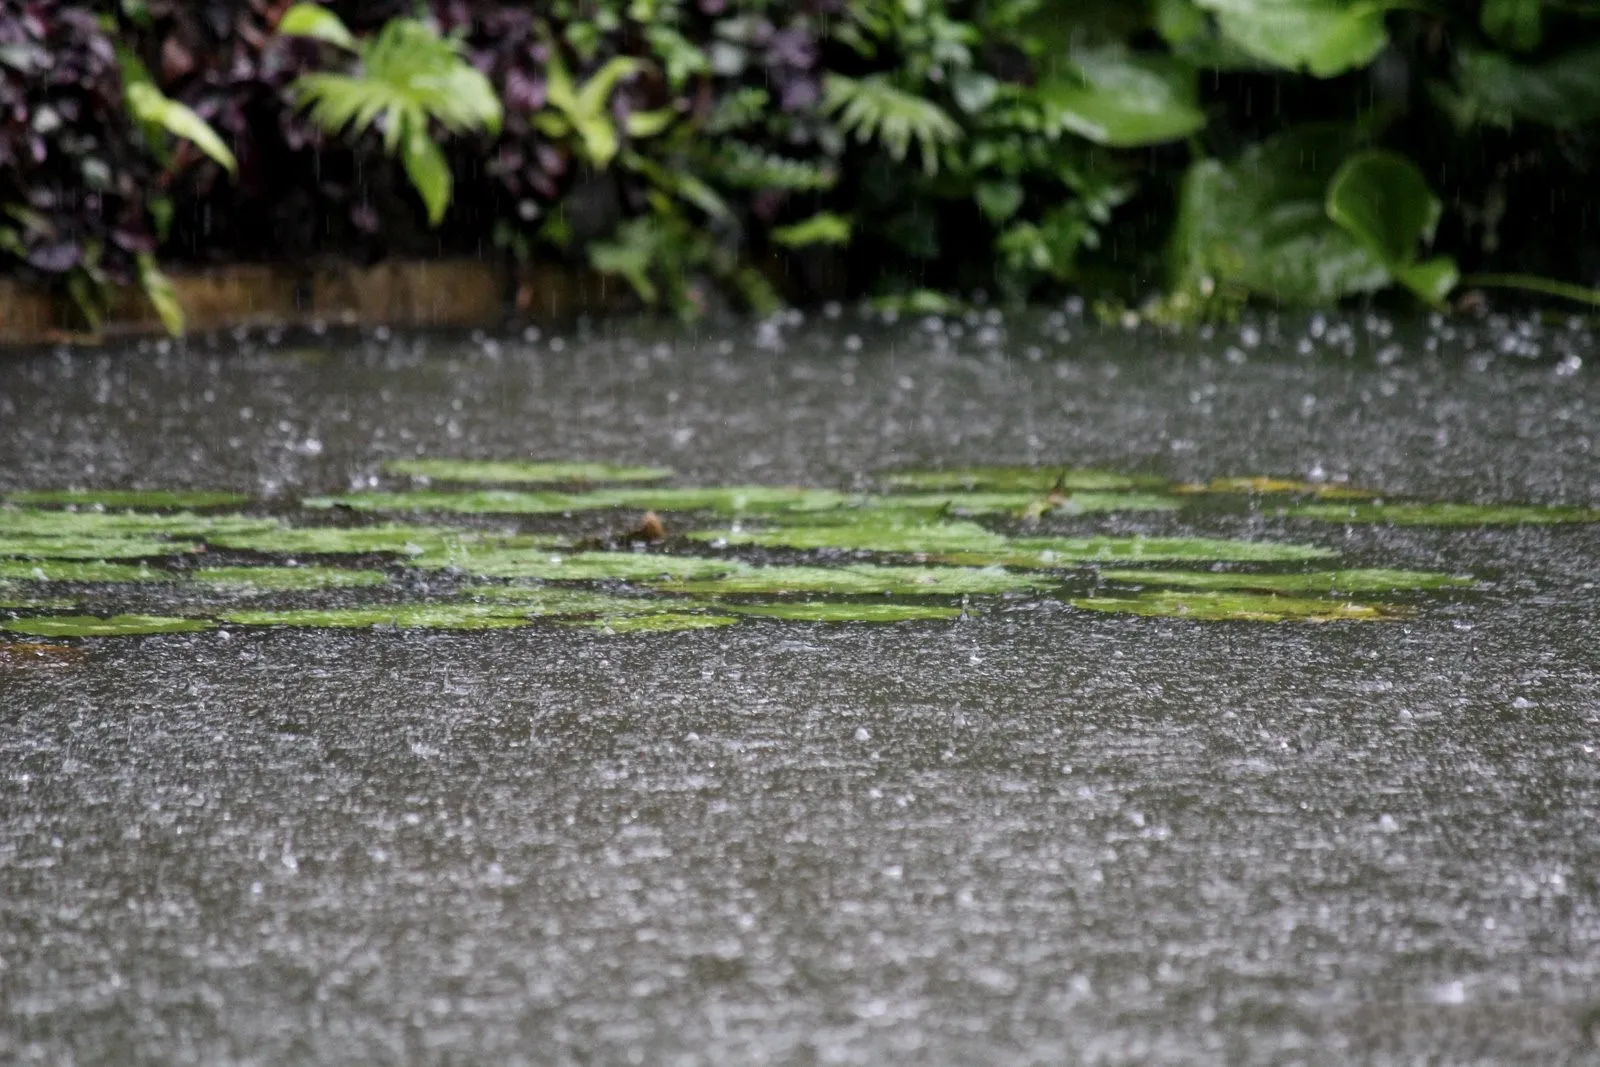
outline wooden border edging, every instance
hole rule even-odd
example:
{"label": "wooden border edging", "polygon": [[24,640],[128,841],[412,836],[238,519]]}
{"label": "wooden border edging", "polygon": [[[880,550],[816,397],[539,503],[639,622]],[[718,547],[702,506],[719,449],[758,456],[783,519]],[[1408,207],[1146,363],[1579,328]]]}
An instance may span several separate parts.
{"label": "wooden border edging", "polygon": [[[565,320],[587,312],[619,311],[636,306],[625,286],[585,270],[557,264],[531,264],[520,267],[464,260],[385,261],[365,268],[351,265],[299,267],[246,264],[171,273],[170,278],[191,333],[240,327],[332,325],[405,328],[495,326],[510,319]],[[0,278],[0,345],[22,346],[85,339],[76,309],[63,292]],[[148,336],[163,333],[161,323],[141,291],[127,288],[113,293],[102,337]]]}

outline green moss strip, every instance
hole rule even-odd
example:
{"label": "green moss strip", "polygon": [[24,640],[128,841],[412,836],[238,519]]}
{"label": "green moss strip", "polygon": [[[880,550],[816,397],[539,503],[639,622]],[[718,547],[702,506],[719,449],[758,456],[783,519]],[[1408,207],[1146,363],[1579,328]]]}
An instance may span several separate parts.
{"label": "green moss strip", "polygon": [[815,602],[763,605],[723,604],[726,610],[740,614],[792,621],[884,623],[925,620],[946,620],[958,618],[961,613],[959,608],[937,606],[856,602]]}
{"label": "green moss strip", "polygon": [[640,552],[590,552],[564,553],[547,549],[531,550],[493,550],[463,554],[447,559],[423,555],[411,561],[416,566],[454,569],[459,572],[479,577],[524,578],[564,581],[620,580],[645,582],[670,578],[682,580],[717,577],[737,572],[748,566],[735,560],[682,557]]}
{"label": "green moss strip", "polygon": [[690,538],[702,541],[802,549],[835,549],[907,554],[946,552],[999,553],[1010,543],[1004,536],[970,522],[912,523],[889,519],[881,522],[858,521],[845,525],[811,525],[756,529],[734,529],[692,532]]}
{"label": "green moss strip", "polygon": [[666,590],[715,595],[808,593],[846,595],[869,595],[873,594],[932,595],[993,594],[1033,590],[1057,584],[1051,576],[1023,574],[999,568],[885,566],[856,564],[834,567],[778,566],[752,567],[712,579],[650,582],[652,586]]}
{"label": "green moss strip", "polygon": [[383,466],[389,473],[449,482],[515,484],[608,483],[657,481],[673,476],[669,468],[630,466],[588,462],[532,462],[425,458],[391,461]]}
{"label": "green moss strip", "polygon": [[740,620],[735,616],[670,612],[647,615],[620,616],[565,622],[562,625],[609,634],[622,634],[648,632],[671,632],[717,628],[738,624]]}
{"label": "green moss strip", "polygon": [[904,510],[919,509],[956,515],[1015,515],[1065,517],[1083,514],[1126,512],[1172,511],[1182,506],[1182,501],[1171,496],[1146,493],[1118,492],[1074,492],[1054,504],[1044,493],[985,491],[981,492],[922,492],[867,498],[861,504],[869,508]]}
{"label": "green moss strip", "polygon": [[388,579],[382,572],[308,566],[304,567],[233,567],[203,568],[192,572],[191,578],[197,583],[228,590],[291,591],[382,586]]}
{"label": "green moss strip", "polygon": [[100,560],[154,558],[201,551],[200,544],[131,537],[123,538],[88,538],[0,536],[0,556],[34,559],[75,560]]}
{"label": "green moss strip", "polygon": [[317,610],[248,611],[227,613],[221,616],[224,621],[240,625],[322,628],[367,628],[381,626],[403,628],[462,630],[502,629],[527,625],[531,620],[528,613],[511,606],[465,604],[424,604],[420,605],[395,605]]}
{"label": "green moss strip", "polygon": [[1108,491],[1165,488],[1166,480],[1155,476],[1129,475],[1111,471],[1050,467],[977,466],[944,470],[912,470],[892,472],[884,476],[883,482],[894,489],[1020,492],[1045,495],[1058,486],[1068,491]]}
{"label": "green moss strip", "polygon": [[1131,536],[1109,537],[1074,538],[1022,538],[1009,543],[1013,552],[1007,566],[1057,566],[1104,561],[1298,562],[1334,557],[1336,553],[1331,550],[1308,545],[1216,539]]}
{"label": "green moss strip", "polygon": [[1405,613],[1398,608],[1336,600],[1282,597],[1241,593],[1211,592],[1147,593],[1131,597],[1096,597],[1073,599],[1070,604],[1082,610],[1208,621],[1284,622],[1378,621],[1399,617]]}
{"label": "green moss strip", "polygon": [[311,498],[304,502],[308,508],[343,507],[363,511],[397,513],[515,514],[561,514],[610,509],[654,510],[671,512],[708,511],[723,514],[768,514],[796,510],[814,510],[842,506],[850,499],[843,494],[826,490],[763,486],[717,488],[599,489],[588,492],[526,492],[510,490],[367,492]]}
{"label": "green moss strip", "polygon": [[238,507],[248,503],[250,498],[244,494],[220,491],[192,490],[94,490],[83,489],[65,490],[49,489],[13,491],[4,495],[7,502],[26,505],[91,506],[110,508],[147,508],[152,509]]}
{"label": "green moss strip", "polygon": [[42,582],[109,583],[134,583],[167,582],[178,580],[176,574],[142,565],[118,564],[113,563],[47,560],[16,560],[0,559],[0,578]]}
{"label": "green moss strip", "polygon": [[1504,505],[1483,505],[1452,503],[1372,503],[1351,505],[1327,504],[1307,504],[1283,509],[1278,513],[1286,517],[1359,524],[1384,524],[1406,526],[1462,526],[1579,523],[1600,522],[1600,509],[1579,507]]}
{"label": "green moss strip", "polygon": [[216,624],[210,620],[138,615],[120,615],[107,618],[91,616],[51,616],[17,619],[0,623],[0,628],[16,633],[52,638],[132,636],[202,631],[215,628]]}
{"label": "green moss strip", "polygon": [[1373,593],[1402,593],[1474,587],[1474,578],[1435,572],[1386,569],[1365,569],[1263,574],[1231,572],[1199,572],[1160,570],[1112,569],[1100,571],[1100,578],[1117,584],[1209,590],[1251,590],[1283,594],[1350,595]]}

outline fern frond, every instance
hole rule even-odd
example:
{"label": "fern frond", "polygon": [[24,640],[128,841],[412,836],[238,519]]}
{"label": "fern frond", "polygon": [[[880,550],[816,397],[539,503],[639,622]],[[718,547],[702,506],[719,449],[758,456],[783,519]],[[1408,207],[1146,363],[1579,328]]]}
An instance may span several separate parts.
{"label": "fern frond", "polygon": [[481,129],[496,133],[501,123],[501,105],[488,79],[464,60],[456,42],[438,36],[430,27],[416,19],[392,19],[360,49],[365,78],[388,87],[397,97],[408,101],[456,134]]}
{"label": "fern frond", "polygon": [[731,141],[724,144],[714,153],[707,153],[700,157],[708,172],[724,185],[735,188],[807,192],[831,189],[837,182],[837,173],[829,167],[763,152],[742,142]]}
{"label": "fern frond", "polygon": [[896,87],[882,74],[858,79],[830,73],[825,81],[822,111],[833,116],[842,134],[855,136],[858,141],[879,140],[896,162],[905,159],[913,139],[918,143],[925,171],[931,175],[937,173],[940,147],[957,142],[963,134],[960,126],[937,104]]}
{"label": "fern frond", "polygon": [[732,92],[720,100],[706,122],[704,132],[711,135],[726,134],[753,125],[765,116],[769,107],[770,95],[767,90],[757,87],[743,87]]}

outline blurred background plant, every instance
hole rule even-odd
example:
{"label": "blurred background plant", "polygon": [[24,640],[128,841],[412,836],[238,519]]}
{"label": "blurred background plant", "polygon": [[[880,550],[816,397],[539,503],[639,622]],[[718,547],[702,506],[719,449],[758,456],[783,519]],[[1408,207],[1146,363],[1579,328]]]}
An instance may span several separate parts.
{"label": "blurred background plant", "polygon": [[1134,305],[1165,322],[1228,314],[1248,300],[1317,306],[1369,295],[1441,306],[1465,287],[1495,285],[1593,301],[1600,247],[1590,236],[1600,128],[1600,0],[1466,0],[1457,4],[1304,0],[554,0],[536,6],[479,0],[335,0],[322,6],[274,0],[0,0],[0,273],[47,278],[71,291],[92,327],[112,286],[141,284],[175,331],[182,320],[156,263],[331,258],[367,262],[389,255],[466,255],[568,260],[616,277],[647,303],[689,319],[726,302],[766,311],[788,297],[867,295],[927,307],[977,292],[1016,302],[1076,290]]}

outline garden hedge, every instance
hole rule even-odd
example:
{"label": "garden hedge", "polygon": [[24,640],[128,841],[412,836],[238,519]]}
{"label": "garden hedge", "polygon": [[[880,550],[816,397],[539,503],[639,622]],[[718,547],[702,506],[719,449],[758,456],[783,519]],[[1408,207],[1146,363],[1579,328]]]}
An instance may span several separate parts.
{"label": "garden hedge", "polygon": [[1595,188],[1600,111],[1600,0],[1363,0],[554,0],[536,5],[460,0],[354,0],[317,7],[278,0],[0,0],[0,273],[61,285],[93,322],[109,285],[141,283],[176,329],[182,314],[163,293],[162,264],[436,255],[575,260],[622,278],[646,300],[690,317],[721,293],[762,310],[777,300],[756,264],[782,253],[803,273],[828,260],[845,263],[855,292],[936,304],[929,291],[1025,300],[1068,288],[1148,299],[1150,313],[1185,319],[1224,312],[1249,299],[1318,306],[1380,291],[1438,306],[1465,284],[1508,284],[1584,299],[1600,274]]}

